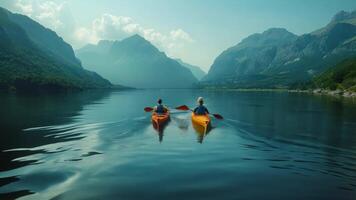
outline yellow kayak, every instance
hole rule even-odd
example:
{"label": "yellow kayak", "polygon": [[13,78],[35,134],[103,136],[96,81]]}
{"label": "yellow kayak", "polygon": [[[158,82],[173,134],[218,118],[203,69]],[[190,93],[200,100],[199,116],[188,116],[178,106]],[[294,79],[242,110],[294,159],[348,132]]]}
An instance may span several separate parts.
{"label": "yellow kayak", "polygon": [[193,126],[199,126],[203,128],[204,132],[205,134],[211,122],[211,120],[208,114],[202,115],[196,115],[193,111],[192,116],[192,120]]}

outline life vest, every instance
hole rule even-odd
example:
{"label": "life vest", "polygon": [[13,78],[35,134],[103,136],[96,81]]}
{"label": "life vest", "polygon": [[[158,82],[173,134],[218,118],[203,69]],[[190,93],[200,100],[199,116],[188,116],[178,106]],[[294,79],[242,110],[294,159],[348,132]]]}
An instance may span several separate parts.
{"label": "life vest", "polygon": [[156,109],[156,113],[165,113],[165,109],[163,105],[157,105]]}
{"label": "life vest", "polygon": [[205,115],[207,112],[207,108],[205,106],[201,105],[199,106],[198,107],[194,109],[194,113],[198,115]]}

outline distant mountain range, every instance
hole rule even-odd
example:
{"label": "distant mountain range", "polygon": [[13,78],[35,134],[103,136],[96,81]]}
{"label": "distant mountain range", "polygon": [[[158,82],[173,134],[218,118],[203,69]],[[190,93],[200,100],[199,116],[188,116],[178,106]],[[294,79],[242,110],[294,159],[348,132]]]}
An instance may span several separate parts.
{"label": "distant mountain range", "polygon": [[108,88],[112,87],[111,83],[94,72],[88,71],[82,68],[80,61],[75,56],[72,47],[68,44],[54,32],[44,27],[38,23],[23,15],[11,13],[7,10],[0,7],[0,88],[5,89],[11,88],[20,90],[21,89],[27,90],[38,89],[62,89],[75,88],[79,89],[92,88]]}
{"label": "distant mountain range", "polygon": [[137,88],[192,88],[198,81],[191,71],[177,62],[177,61],[167,57],[165,53],[161,52],[149,42],[142,37],[136,34],[121,41],[101,41],[96,45],[88,45],[78,50],[76,53],[83,63],[86,66],[90,69],[96,71],[101,75],[107,78],[113,83],[122,84]]}
{"label": "distant mountain range", "polygon": [[319,74],[345,59],[356,55],[356,11],[352,12],[346,12],[342,11],[335,15],[328,25],[311,33],[298,36],[284,29],[278,28],[272,28],[262,33],[254,34],[241,41],[240,43],[226,50],[216,58],[207,75],[202,79],[201,84],[204,86],[218,86],[244,88],[283,88],[299,82],[305,82],[309,81],[314,77]]}
{"label": "distant mountain range", "polygon": [[[260,33],[254,34],[244,39],[238,44],[222,52],[215,60],[207,75],[199,67],[185,63],[179,59],[170,58],[141,36],[135,35],[120,41],[110,41],[102,40],[96,45],[90,44],[76,51],[77,59],[71,46],[54,32],[24,15],[14,14],[7,10],[0,7],[0,89],[32,90],[37,89],[62,89],[113,88],[112,84],[101,76],[105,77],[113,83],[138,88],[191,88],[197,85],[204,87],[253,88],[291,88],[299,85],[326,88],[342,88],[355,90],[356,24],[356,11],[350,12],[343,11],[336,14],[328,25],[322,28],[307,34],[298,36],[282,28],[272,28]],[[82,65],[86,68],[97,72],[87,71]]]}
{"label": "distant mountain range", "polygon": [[185,67],[189,69],[198,80],[201,80],[206,74],[207,73],[203,71],[200,67],[193,65],[190,64],[185,62],[180,59],[175,59],[178,63]]}

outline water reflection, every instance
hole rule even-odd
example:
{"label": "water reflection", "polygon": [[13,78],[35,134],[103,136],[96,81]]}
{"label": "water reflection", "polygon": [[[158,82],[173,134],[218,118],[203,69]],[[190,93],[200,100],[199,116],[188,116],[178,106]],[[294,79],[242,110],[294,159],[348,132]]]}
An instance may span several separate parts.
{"label": "water reflection", "polygon": [[186,114],[180,115],[182,113],[178,112],[173,113],[175,112],[173,112],[171,118],[175,125],[176,126],[181,130],[185,132],[187,131],[189,126],[190,120],[189,120],[187,115]]}
{"label": "water reflection", "polygon": [[[356,137],[355,123],[352,116],[354,116],[356,111],[356,104],[352,104],[333,98],[323,96],[309,96],[305,94],[299,94],[268,92],[235,92],[224,91],[209,93],[209,99],[213,107],[221,112],[226,113],[226,117],[239,122],[238,126],[242,128],[266,138],[272,139],[282,137],[291,140],[304,140],[348,148],[353,148]],[[220,102],[224,102],[223,106]]]}
{"label": "water reflection", "polygon": [[174,125],[178,127],[181,130],[185,132],[188,131],[189,126],[193,126],[192,127],[197,136],[197,139],[198,143],[203,143],[204,138],[206,137],[211,130],[212,129],[210,123],[207,128],[204,128],[204,127],[193,122],[192,121],[190,115],[186,115],[180,116],[184,118],[179,117],[180,112],[172,112],[171,115],[170,119],[166,122],[157,127],[157,123],[151,120],[153,128],[158,133],[159,141],[159,142],[163,142],[164,131],[171,121],[175,121]]}
{"label": "water reflection", "polygon": [[153,128],[157,131],[159,138],[159,142],[162,142],[163,141],[164,131],[165,129],[168,125],[170,121],[170,119],[169,119],[163,123],[159,124],[158,125],[155,121],[151,120]]}
{"label": "water reflection", "polygon": [[204,138],[206,137],[211,130],[211,125],[207,126],[207,128],[204,127],[200,125],[193,122],[191,124],[195,131],[198,137],[197,136],[197,140],[199,143],[203,143]]}
{"label": "water reflection", "polygon": [[[237,196],[248,199],[290,199],[290,191],[298,191],[303,189],[304,193],[295,193],[295,199],[308,199],[312,193],[316,199],[353,199],[356,191],[356,136],[356,106],[324,99],[283,93],[250,93],[189,90],[140,90],[116,92],[98,95],[89,92],[87,97],[76,94],[53,97],[32,97],[4,96],[0,105],[10,115],[0,114],[1,122],[5,122],[6,132],[1,131],[1,145],[0,199],[23,197],[23,199],[192,199],[200,198],[211,199],[233,199]],[[212,120],[214,127],[207,135],[192,125],[189,113],[176,112],[171,114],[171,121],[162,132],[155,130],[150,122],[151,117],[141,112],[142,108],[155,100],[158,95],[171,105],[188,104],[199,96],[205,97],[209,110],[223,114],[225,121]],[[158,184],[161,192],[155,190]],[[17,113],[9,112],[17,109]]]}
{"label": "water reflection", "polygon": [[[28,134],[22,130],[29,127],[33,127],[51,125],[56,125],[72,123],[77,115],[80,113],[85,105],[92,104],[108,96],[111,93],[107,91],[89,91],[85,92],[68,93],[52,94],[38,94],[34,95],[26,94],[0,94],[0,109],[1,111],[0,118],[2,130],[0,136],[0,172],[12,170],[26,166],[40,164],[42,161],[35,157],[31,158],[32,155],[57,153],[65,151],[59,148],[50,152],[44,149],[35,149],[36,147],[59,143],[72,141],[81,139],[80,134],[75,134],[63,136],[53,135],[49,134],[48,130],[42,131],[38,131],[34,134]],[[10,199],[32,194],[30,190],[20,190],[7,193],[2,193],[0,199]],[[12,176],[8,177],[1,177],[1,187],[20,180],[19,176]],[[28,159],[20,159],[25,157]]]}

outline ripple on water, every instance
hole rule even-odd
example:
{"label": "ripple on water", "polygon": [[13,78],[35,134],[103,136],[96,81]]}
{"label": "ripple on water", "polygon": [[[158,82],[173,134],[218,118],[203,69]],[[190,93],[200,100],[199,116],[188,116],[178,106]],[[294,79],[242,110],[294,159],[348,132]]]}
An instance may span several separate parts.
{"label": "ripple on water", "polygon": [[[39,192],[41,187],[43,189],[45,185],[49,187],[65,181],[69,176],[63,176],[63,172],[70,171],[65,162],[84,162],[85,159],[102,155],[102,151],[95,151],[98,146],[108,144],[102,144],[105,140],[122,139],[134,136],[129,134],[134,132],[138,135],[137,131],[145,118],[138,118],[130,120],[125,120],[114,122],[90,123],[83,124],[79,123],[75,123],[67,125],[51,126],[37,127],[25,129],[24,132],[28,134],[43,134],[45,138],[53,138],[52,143],[47,144],[30,148],[23,148],[9,149],[2,152],[8,156],[14,158],[9,161],[10,165],[6,166],[2,165],[0,169],[5,172],[0,176],[2,185],[0,192],[7,191],[0,196],[5,198],[9,197],[14,198],[32,194],[35,192]],[[6,186],[11,183],[14,185],[20,185],[25,188],[30,188],[33,190],[25,190],[17,191],[12,187]],[[52,167],[60,172],[55,176],[48,176]],[[123,125],[128,123],[132,123],[131,129]],[[112,133],[116,133],[106,137],[103,133]],[[25,186],[28,182],[29,179],[32,185]],[[35,174],[34,171],[38,171],[42,168],[42,171]],[[35,164],[41,167],[30,167]],[[53,182],[48,182],[48,180],[58,180]],[[61,165],[66,167],[61,169]],[[44,182],[41,184],[40,180]],[[21,174],[21,176],[16,175]]]}
{"label": "ripple on water", "polygon": [[[113,190],[113,185],[122,189],[121,195],[132,195],[134,184],[143,187],[148,191],[161,183],[175,183],[171,185],[165,184],[161,186],[167,191],[174,191],[199,190],[203,186],[198,183],[204,182],[204,189],[221,190],[225,191],[245,173],[261,173],[282,174],[287,172],[296,176],[305,178],[317,174],[323,174],[337,178],[346,185],[340,185],[339,189],[350,191],[355,190],[355,153],[341,148],[318,144],[311,144],[305,141],[291,141],[287,139],[260,137],[246,129],[235,127],[238,122],[231,120],[224,122],[213,122],[217,128],[211,130],[204,138],[203,145],[197,144],[196,140],[197,136],[190,125],[190,119],[179,115],[173,118],[163,134],[164,138],[162,144],[157,142],[159,135],[147,122],[151,120],[147,117],[141,117],[110,122],[90,123],[75,123],[63,126],[51,126],[31,128],[24,131],[28,134],[44,133],[45,137],[57,139],[56,142],[31,148],[10,149],[5,152],[24,153],[13,161],[13,163],[23,163],[22,168],[9,168],[0,180],[5,189],[0,190],[8,193],[2,195],[26,195],[47,193],[43,190],[58,190],[57,199],[64,198],[71,194],[62,184],[66,182],[80,191],[94,192],[94,188],[99,187],[102,191],[92,195],[106,195],[107,190]],[[72,185],[68,180],[74,180],[78,182]],[[39,166],[29,166],[31,161]],[[18,189],[31,189],[17,191]]]}
{"label": "ripple on water", "polygon": [[[250,133],[246,130],[240,128],[238,132],[234,132],[240,137],[251,143],[240,143],[241,146],[249,151],[261,151],[268,150],[269,152],[263,154],[263,158],[256,156],[251,152],[249,157],[244,156],[240,159],[252,162],[257,162],[261,160],[272,163],[268,166],[277,170],[288,170],[295,174],[306,175],[305,173],[309,173],[316,174],[314,173],[324,174],[338,178],[344,183],[348,185],[348,189],[356,190],[356,186],[348,183],[355,183],[356,179],[355,175],[356,167],[356,153],[350,149],[345,149],[315,142],[312,143],[308,140],[290,140],[286,138],[280,138],[276,137],[270,138],[259,137],[255,134]],[[246,125],[246,124],[236,120],[228,120],[227,125],[234,126],[241,124]]]}

